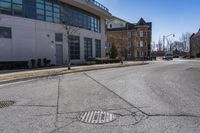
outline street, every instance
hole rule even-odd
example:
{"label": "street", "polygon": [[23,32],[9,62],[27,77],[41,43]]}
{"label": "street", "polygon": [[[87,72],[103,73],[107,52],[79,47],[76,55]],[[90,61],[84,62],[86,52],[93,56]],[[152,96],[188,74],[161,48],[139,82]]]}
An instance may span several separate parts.
{"label": "street", "polygon": [[[119,68],[114,68],[77,73],[68,74],[51,77],[34,79],[17,83],[13,83],[5,85],[0,85],[0,101],[14,101],[13,105],[6,107],[0,107],[0,133],[200,133],[200,60],[177,60],[171,61],[156,61],[147,65],[143,65]],[[89,111],[104,111],[113,114],[116,118],[109,122],[105,123],[97,124],[81,122],[79,118],[81,113]]]}

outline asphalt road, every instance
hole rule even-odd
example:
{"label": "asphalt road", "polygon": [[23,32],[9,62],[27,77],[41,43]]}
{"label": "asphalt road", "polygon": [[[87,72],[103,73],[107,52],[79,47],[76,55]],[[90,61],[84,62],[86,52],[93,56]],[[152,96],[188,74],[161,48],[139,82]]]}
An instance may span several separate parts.
{"label": "asphalt road", "polygon": [[[62,75],[53,77],[38,79],[5,85],[0,85],[0,101],[13,100],[16,104],[4,108],[0,108],[0,133],[86,133],[200,133],[200,61],[176,60],[174,61],[160,61],[151,63],[148,65],[109,69]],[[79,114],[85,111],[99,111],[97,110],[107,111],[116,115],[116,119],[112,122],[103,124],[89,124],[78,121]]]}

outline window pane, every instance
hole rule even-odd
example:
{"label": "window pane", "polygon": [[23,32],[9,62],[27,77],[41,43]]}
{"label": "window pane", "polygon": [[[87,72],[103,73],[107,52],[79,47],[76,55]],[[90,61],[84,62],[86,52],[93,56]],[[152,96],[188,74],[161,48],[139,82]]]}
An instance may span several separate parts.
{"label": "window pane", "polygon": [[97,40],[96,38],[95,43],[96,49],[95,47],[96,51],[96,57],[99,58],[101,57],[101,40]]}
{"label": "window pane", "polygon": [[48,16],[46,16],[46,21],[51,22],[53,22],[53,18]]}
{"label": "window pane", "polygon": [[58,8],[54,8],[54,12],[55,12],[59,13],[60,11],[60,9]]}
{"label": "window pane", "polygon": [[11,3],[0,1],[0,13],[7,14],[11,14],[12,13],[11,10]]}
{"label": "window pane", "polygon": [[13,14],[18,16],[22,16],[22,5],[17,4],[13,4]]}
{"label": "window pane", "polygon": [[44,4],[40,3],[38,3],[37,2],[36,7],[40,9],[44,9]]}
{"label": "window pane", "polygon": [[0,38],[12,38],[11,29],[12,28],[6,27],[0,27]]}
{"label": "window pane", "polygon": [[80,59],[80,37],[78,36],[71,36],[71,35],[67,38],[69,39],[70,51],[70,58],[73,59]]}
{"label": "window pane", "polygon": [[92,58],[92,39],[90,38],[84,38],[84,49],[85,55],[85,59]]}
{"label": "window pane", "polygon": [[58,42],[63,42],[63,34],[61,33],[56,33],[55,36],[55,41]]}
{"label": "window pane", "polygon": [[53,13],[51,12],[46,11],[46,15],[49,16],[53,16]]}
{"label": "window pane", "polygon": [[37,3],[43,3],[44,5],[44,0],[36,0]]}
{"label": "window pane", "polygon": [[12,0],[12,2],[18,4],[22,4],[22,0]]}
{"label": "window pane", "polygon": [[44,15],[44,10],[40,9],[37,9],[37,14]]}
{"label": "window pane", "polygon": [[44,15],[37,14],[37,19],[42,20],[44,20]]}
{"label": "window pane", "polygon": [[25,17],[35,19],[36,17],[36,5],[35,0],[23,0],[23,5],[24,15]]}

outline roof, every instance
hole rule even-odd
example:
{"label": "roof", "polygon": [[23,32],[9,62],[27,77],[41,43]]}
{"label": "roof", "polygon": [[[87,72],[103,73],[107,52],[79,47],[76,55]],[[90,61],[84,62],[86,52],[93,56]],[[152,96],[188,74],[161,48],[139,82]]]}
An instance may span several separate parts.
{"label": "roof", "polygon": [[122,19],[115,16],[112,16],[111,19],[108,19],[107,22],[110,22],[116,19],[117,19],[126,23],[129,23],[127,21]]}
{"label": "roof", "polygon": [[138,25],[146,25],[146,23],[143,18],[140,18],[140,19],[137,24]]}
{"label": "roof", "polygon": [[142,25],[146,26],[145,25],[149,26],[150,30],[152,30],[152,22],[146,22],[143,18],[139,18],[141,19],[136,23],[130,23],[124,20],[117,17],[113,16],[113,18],[118,19],[122,21],[126,22],[126,27],[121,28],[117,28],[107,29],[109,31],[117,31],[130,30],[138,28],[136,27],[138,26],[142,26],[140,25],[144,26]]}

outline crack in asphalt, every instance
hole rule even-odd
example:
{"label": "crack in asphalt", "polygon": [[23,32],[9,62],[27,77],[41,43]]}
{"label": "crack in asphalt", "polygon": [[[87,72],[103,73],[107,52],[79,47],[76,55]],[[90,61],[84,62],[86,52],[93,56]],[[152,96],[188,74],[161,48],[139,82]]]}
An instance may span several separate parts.
{"label": "crack in asphalt", "polygon": [[[149,117],[193,117],[197,118],[196,117],[200,118],[200,116],[189,114],[149,114],[140,109],[144,107],[137,107],[119,95],[103,84],[92,77],[86,73],[84,73],[87,77],[91,79],[99,85],[103,87],[105,89],[112,93],[122,100],[126,102],[127,104],[131,106],[131,108],[127,108],[111,109],[104,109],[104,111],[116,111],[123,110],[129,112],[130,114],[117,113],[115,112],[114,114],[120,117],[133,117],[135,120],[136,121],[130,124],[118,124],[110,125],[105,124],[102,126],[120,126],[120,127],[124,126],[128,127],[129,126],[134,126],[140,123],[141,121],[149,119]],[[78,121],[77,119],[77,115],[83,111],[70,112],[60,113],[59,110],[60,89],[61,78],[59,75],[58,83],[57,102],[56,106],[49,106],[52,107],[56,107],[56,114],[45,114],[42,116],[56,115],[56,119],[54,124],[56,128],[52,131],[49,133],[53,133],[61,129],[65,128]],[[57,124],[59,122],[65,123],[64,122],[66,121],[58,121],[59,116],[57,115],[73,114],[75,113],[76,114],[73,118],[73,115],[72,117],[68,116],[64,117],[65,118],[71,120],[71,122],[63,126],[58,127]],[[131,109],[135,109],[138,111],[131,111]],[[142,114],[137,114],[139,112]],[[37,116],[41,116],[43,115],[39,115]]]}
{"label": "crack in asphalt", "polygon": [[149,114],[145,112],[138,107],[137,107],[122,97],[115,92],[113,91],[109,88],[100,82],[98,81],[97,80],[86,73],[83,74],[85,75],[89,78],[91,79],[98,84],[110,92],[114,94],[120,98],[120,99],[124,101],[131,106],[136,109],[140,112],[149,117],[191,117],[200,118],[200,116],[196,115],[188,114]]}
{"label": "crack in asphalt", "polygon": [[58,89],[57,93],[57,97],[56,110],[56,121],[58,121],[59,108],[59,104],[60,94],[60,85],[61,79],[59,75],[58,81],[58,85],[57,89],[58,87],[57,91]]}
{"label": "crack in asphalt", "polygon": [[[63,126],[57,128],[50,132],[51,133],[53,133],[63,128],[67,127],[73,123],[77,121],[78,120],[75,120]],[[56,124],[56,123],[55,122],[55,124]]]}
{"label": "crack in asphalt", "polygon": [[97,80],[86,73],[84,73],[87,77],[91,79],[98,84],[110,92],[114,94],[118,97],[129,105],[133,107],[138,110],[144,114],[148,116],[148,114],[143,111],[139,108],[134,105],[126,100],[116,93],[106,86],[98,81]]}

